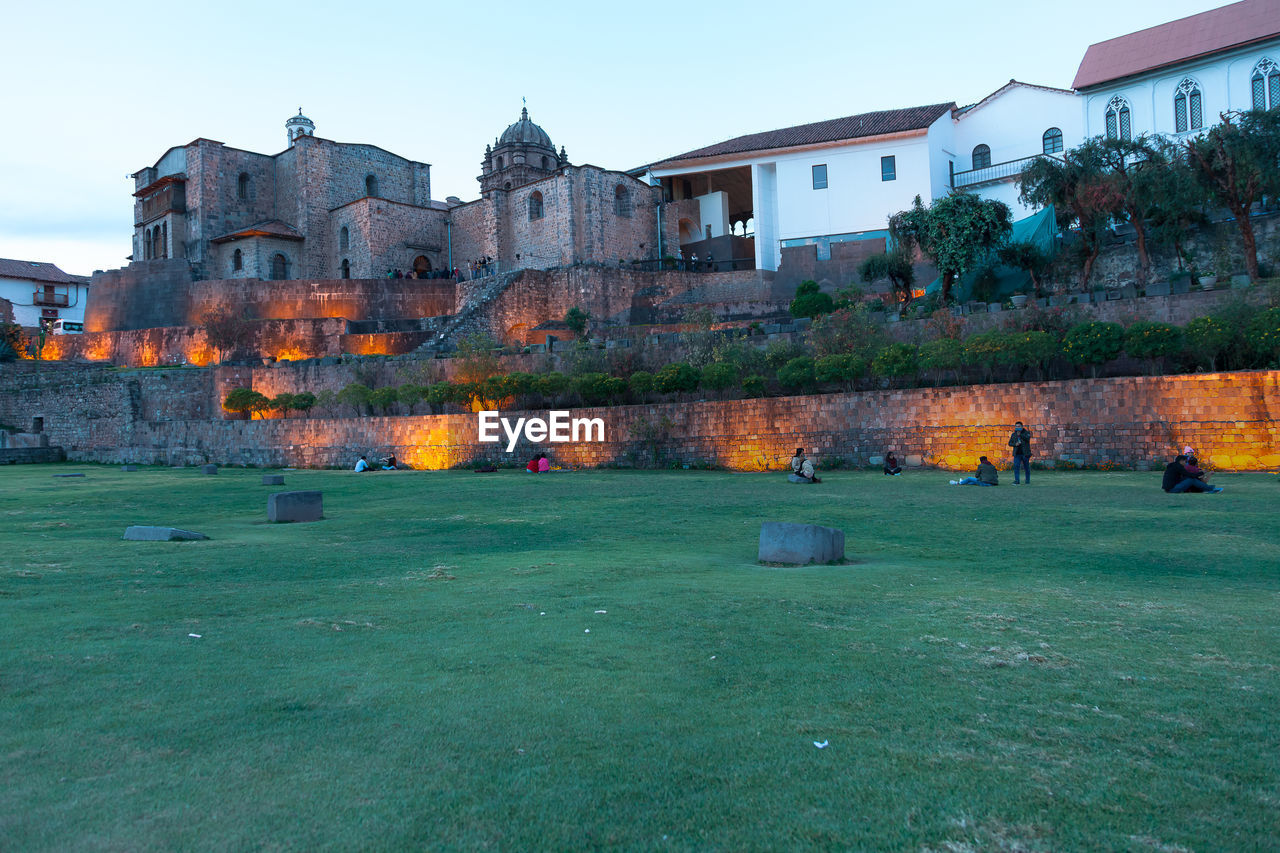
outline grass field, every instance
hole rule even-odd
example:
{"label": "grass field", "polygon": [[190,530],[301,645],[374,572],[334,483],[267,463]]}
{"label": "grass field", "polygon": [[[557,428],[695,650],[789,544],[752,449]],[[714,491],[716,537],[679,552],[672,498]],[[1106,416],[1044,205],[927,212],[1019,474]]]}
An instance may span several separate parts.
{"label": "grass field", "polygon": [[[710,472],[459,473],[287,471],[287,488],[324,490],[326,520],[313,524],[267,525],[261,470],[157,469],[59,465],[0,469],[0,849],[505,849],[1272,850],[1280,848],[1280,484],[1274,475],[1219,475],[1222,495],[1163,495],[1157,473],[1037,473],[1033,487],[949,488],[945,471],[899,476],[833,471],[821,487],[790,486],[783,476]],[[844,528],[850,565],[785,569],[754,563],[761,520],[807,521]],[[166,524],[208,533],[207,543],[122,542],[127,524]]]}

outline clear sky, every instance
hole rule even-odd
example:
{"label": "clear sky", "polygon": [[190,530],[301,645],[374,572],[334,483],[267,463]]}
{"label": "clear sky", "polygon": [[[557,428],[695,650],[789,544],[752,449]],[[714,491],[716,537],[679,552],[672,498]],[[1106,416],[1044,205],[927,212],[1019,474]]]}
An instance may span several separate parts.
{"label": "clear sky", "polygon": [[519,116],[523,96],[532,117],[575,162],[626,169],[738,135],[869,111],[952,101],[971,104],[1011,79],[1068,88],[1087,45],[1224,4],[1213,0],[1079,0],[1070,4],[1011,2],[708,2],[656,0],[630,4],[603,2],[271,2],[146,3],[93,2],[15,3],[0,14],[0,80],[0,257],[53,262],[77,274],[123,266],[132,246],[132,183],[125,176],[153,163],[169,148],[202,136],[252,151],[275,153],[287,146],[283,122],[301,107],[326,139],[368,143],[431,165],[433,197],[475,198],[483,149]]}

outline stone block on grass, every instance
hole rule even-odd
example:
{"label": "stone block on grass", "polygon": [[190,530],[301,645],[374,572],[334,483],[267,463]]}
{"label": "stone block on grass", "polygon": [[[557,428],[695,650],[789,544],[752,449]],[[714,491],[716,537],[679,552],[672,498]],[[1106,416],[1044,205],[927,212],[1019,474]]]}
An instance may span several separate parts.
{"label": "stone block on grass", "polygon": [[922,455],[916,454],[909,454],[905,456],[905,467],[922,467],[923,463],[923,459]]}
{"label": "stone block on grass", "polygon": [[206,464],[201,466],[201,475],[216,475],[218,472],[218,466],[215,464]]}
{"label": "stone block on grass", "polygon": [[760,562],[796,565],[805,565],[813,562],[824,564],[842,560],[844,556],[844,534],[842,530],[816,525],[778,522],[766,522],[762,525],[759,541],[758,558]]}
{"label": "stone block on grass", "polygon": [[58,478],[81,478],[85,477],[85,473],[61,473],[52,475],[53,477]]}
{"label": "stone block on grass", "polygon": [[291,491],[271,494],[268,499],[268,521],[273,522],[308,522],[323,519],[322,491]]}
{"label": "stone block on grass", "polygon": [[137,465],[129,464],[125,464],[121,466],[121,471],[126,472],[135,472],[139,470]]}
{"label": "stone block on grass", "polygon": [[209,539],[206,535],[196,532],[171,527],[153,526],[129,526],[123,536],[123,540],[140,541],[184,541]]}
{"label": "stone block on grass", "polygon": [[280,474],[273,475],[267,474],[262,475],[262,485],[283,485],[285,481],[284,475]]}

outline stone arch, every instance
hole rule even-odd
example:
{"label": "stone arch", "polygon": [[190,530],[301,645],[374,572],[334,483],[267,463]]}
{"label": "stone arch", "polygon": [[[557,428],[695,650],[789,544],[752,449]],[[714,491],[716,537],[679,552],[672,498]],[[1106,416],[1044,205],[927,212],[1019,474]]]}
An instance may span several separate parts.
{"label": "stone arch", "polygon": [[347,226],[343,226],[340,230],[339,237],[339,247],[340,251],[348,251],[350,239],[349,234],[349,230]]}
{"label": "stone arch", "polygon": [[615,215],[621,218],[631,218],[633,209],[631,195],[627,187],[622,184],[617,184],[614,189],[614,211]]}
{"label": "stone arch", "polygon": [[528,217],[530,221],[537,220],[543,218],[544,212],[544,205],[543,196],[540,191],[533,191],[528,198]]}
{"label": "stone arch", "polygon": [[519,322],[509,327],[504,334],[504,344],[518,344],[523,345],[526,341],[526,337],[529,331],[530,327],[526,322]]}
{"label": "stone arch", "polygon": [[289,259],[282,253],[276,253],[271,260],[271,280],[287,280],[289,277]]}
{"label": "stone arch", "polygon": [[412,263],[412,268],[414,272],[420,278],[425,278],[424,273],[430,273],[433,269],[430,259],[424,255],[420,255],[415,257]]}
{"label": "stone arch", "polygon": [[238,177],[237,186],[237,198],[240,200],[248,200],[250,195],[251,181],[250,175],[246,172],[241,172]]}
{"label": "stone arch", "polygon": [[376,175],[370,174],[365,177],[365,194],[369,197],[377,197],[379,194],[379,185]]}
{"label": "stone arch", "polygon": [[232,267],[233,271],[238,272],[243,270],[243,254],[241,249],[238,248],[233,251],[233,260]]}
{"label": "stone arch", "polygon": [[699,233],[690,219],[686,218],[682,218],[678,220],[679,241],[681,245],[688,243],[697,241],[700,237]]}
{"label": "stone arch", "polygon": [[350,278],[350,260],[345,258],[341,262],[341,278],[346,279]]}

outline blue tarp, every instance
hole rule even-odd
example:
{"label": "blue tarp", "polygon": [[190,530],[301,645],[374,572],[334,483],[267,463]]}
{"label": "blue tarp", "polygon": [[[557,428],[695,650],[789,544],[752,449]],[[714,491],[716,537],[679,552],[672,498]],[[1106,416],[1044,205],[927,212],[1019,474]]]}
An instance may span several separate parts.
{"label": "blue tarp", "polygon": [[[1012,224],[1011,242],[1033,242],[1048,254],[1053,252],[1058,231],[1054,208],[1050,206],[1039,212]],[[992,301],[1002,300],[1015,293],[1031,291],[1031,277],[1026,271],[1006,266],[992,259],[996,283],[991,295]],[[981,265],[962,274],[952,288],[952,299],[962,302],[969,301],[974,282],[983,269]],[[926,296],[941,291],[942,279],[937,278],[925,288]]]}

